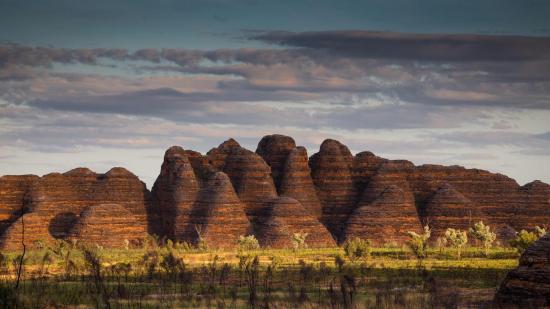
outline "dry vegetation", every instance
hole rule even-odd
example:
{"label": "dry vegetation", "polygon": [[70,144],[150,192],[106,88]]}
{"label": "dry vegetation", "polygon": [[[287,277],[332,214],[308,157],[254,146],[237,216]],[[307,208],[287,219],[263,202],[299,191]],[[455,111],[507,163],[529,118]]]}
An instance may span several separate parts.
{"label": "dry vegetation", "polygon": [[14,284],[21,256],[17,251],[0,255],[2,283],[0,293],[0,305],[37,308],[76,305],[105,308],[206,307],[227,308],[243,307],[266,308],[295,307],[365,308],[407,308],[480,306],[491,300],[496,288],[508,271],[517,265],[517,251],[509,248],[494,247],[489,249],[474,247],[461,247],[461,259],[457,258],[456,248],[430,248],[420,264],[414,253],[406,246],[371,247],[367,242],[360,242],[339,248],[315,249],[256,249],[246,246],[234,251],[211,250],[168,242],[162,245],[152,236],[142,248],[110,249],[75,245],[60,241],[54,246],[26,252],[23,264],[20,287],[15,288]]}

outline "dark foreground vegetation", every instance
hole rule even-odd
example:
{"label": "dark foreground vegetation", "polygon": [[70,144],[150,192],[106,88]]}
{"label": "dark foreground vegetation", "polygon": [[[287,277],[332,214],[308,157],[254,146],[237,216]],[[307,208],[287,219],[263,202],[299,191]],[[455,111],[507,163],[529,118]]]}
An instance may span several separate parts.
{"label": "dark foreground vegetation", "polygon": [[0,256],[1,285],[0,290],[0,306],[26,308],[54,308],[78,306],[82,308],[261,308],[443,308],[484,307],[490,302],[496,289],[508,271],[517,265],[517,250],[496,247],[488,250],[471,247],[462,248],[460,260],[454,248],[433,248],[426,251],[426,256],[419,260],[411,250],[404,247],[371,248],[360,244],[354,247],[323,249],[265,250],[242,247],[234,252],[191,248],[170,243],[162,245],[152,239],[143,248],[110,250],[72,245],[61,240],[54,246],[28,252],[21,261],[21,253],[5,253]]}

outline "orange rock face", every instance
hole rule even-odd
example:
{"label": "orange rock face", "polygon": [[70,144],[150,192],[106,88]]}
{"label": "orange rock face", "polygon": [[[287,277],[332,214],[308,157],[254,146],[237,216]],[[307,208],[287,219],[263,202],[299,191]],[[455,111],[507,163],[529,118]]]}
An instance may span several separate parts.
{"label": "orange rock face", "polygon": [[269,135],[262,138],[257,146],[256,153],[262,157],[266,163],[270,166],[272,175],[276,188],[280,193],[281,180],[287,159],[290,153],[296,146],[294,139],[288,136],[275,134],[273,135]]}
{"label": "orange rock face", "polygon": [[479,213],[470,200],[446,182],[445,184],[437,190],[426,206],[424,212],[425,219],[427,218],[426,223],[430,226],[432,234],[432,241],[438,237],[443,237],[447,228],[452,228],[456,229],[467,230],[477,222],[482,221],[483,217]]}
{"label": "orange rock face", "polygon": [[421,228],[414,202],[414,198],[408,187],[404,189],[392,184],[386,187],[377,198],[370,202],[370,198],[365,198],[348,219],[344,236],[345,239],[351,239],[357,237],[370,240],[375,244],[381,245],[393,242],[398,243],[402,243],[409,238],[407,234],[408,231],[420,232]]}
{"label": "orange rock face", "polygon": [[125,207],[115,204],[101,204],[87,207],[82,213],[68,234],[67,239],[72,242],[81,243],[89,245],[98,245],[106,248],[135,247],[140,245],[148,235],[146,229],[132,213]]}
{"label": "orange rock face", "polygon": [[63,174],[55,173],[46,175],[37,179],[26,191],[24,206],[28,209],[28,213],[18,219],[7,228],[0,242],[0,247],[7,250],[21,249],[20,237],[17,236],[25,226],[25,243],[31,247],[39,241],[48,242],[55,238],[64,239],[77,221],[83,210],[90,206],[108,203],[117,204],[131,212],[135,218],[135,222],[147,231],[152,229],[155,225],[154,218],[151,214],[150,199],[149,193],[142,182],[134,175],[122,168],[114,168],[105,174],[97,174],[85,168],[78,168]]}
{"label": "orange rock face", "polygon": [[281,183],[279,191],[281,196],[287,196],[295,199],[315,217],[315,218],[320,219],[322,215],[322,210],[320,202],[315,189],[308,164],[308,158],[306,149],[302,147],[298,147],[291,150],[287,157],[283,170],[281,179]]}
{"label": "orange rock face", "polygon": [[[288,233],[314,228],[327,239],[319,227],[319,221],[339,243],[350,237],[359,236],[381,243],[406,241],[406,231],[418,231],[423,224],[430,224],[435,239],[450,227],[466,229],[481,219],[494,230],[502,243],[515,231],[548,224],[550,220],[550,185],[537,181],[520,186],[511,178],[486,171],[455,166],[426,165],[416,166],[409,161],[384,159],[366,151],[353,156],[346,146],[335,140],[325,140],[318,151],[308,159],[306,148],[298,147],[291,137],[280,135],[268,135],[261,140],[255,153],[242,147],[232,138],[205,154],[175,146],[166,151],[159,175],[150,193],[136,176],[121,168],[114,168],[105,174],[97,174],[85,168],[78,168],[63,174],[53,173],[41,177],[29,175],[0,177],[0,248],[8,250],[21,248],[20,235],[24,225],[27,232],[26,243],[30,245],[39,240],[50,241],[56,238],[66,239],[76,223],[81,225],[83,212],[104,204],[115,204],[130,212],[139,226],[148,232],[176,240],[196,242],[198,236],[195,227],[200,227],[202,235],[216,247],[234,246],[237,236],[251,233],[244,226],[253,225],[253,233],[273,236],[262,236],[262,243],[279,246],[288,240]],[[276,207],[295,213],[306,212],[300,220],[292,221]],[[326,241],[317,242],[311,233],[312,246],[334,244]],[[273,224],[267,231],[263,226]],[[229,237],[221,232],[226,229]]]}
{"label": "orange rock face", "polygon": [[195,176],[194,171],[185,151],[181,147],[173,146],[166,151],[160,173],[152,189],[153,202],[161,218],[162,234],[174,239],[174,235],[178,225],[186,226],[189,222],[194,202],[199,190],[199,184]]}
{"label": "orange rock face", "polygon": [[311,168],[312,178],[316,188],[322,207],[322,212],[321,221],[329,230],[334,235],[338,238],[341,237],[345,222],[354,209],[358,194],[353,180],[352,173],[353,156],[347,147],[337,141],[328,139],[322,143],[319,152],[311,156],[309,163]]}
{"label": "orange rock face", "polygon": [[496,308],[546,308],[550,307],[550,233],[542,237],[525,251],[520,258],[519,266],[510,272],[502,283],[495,297],[494,303]]}
{"label": "orange rock face", "polygon": [[241,148],[240,144],[236,141],[231,138],[221,144],[216,148],[211,149],[206,155],[210,163],[215,169],[219,170],[223,170],[225,165],[227,156],[235,149],[239,149]]}
{"label": "orange rock face", "polygon": [[38,176],[30,175],[23,175],[21,176],[4,176],[0,177],[0,235],[20,216],[22,212],[29,210],[24,208],[28,207],[26,199],[29,189],[39,178]]}
{"label": "orange rock face", "polygon": [[274,198],[278,196],[271,175],[271,169],[260,156],[246,149],[239,147],[235,147],[226,157],[223,170],[230,178],[233,186],[239,198],[246,205],[245,212],[254,225],[257,223],[260,217],[265,216],[266,205]]}
{"label": "orange rock face", "polygon": [[210,248],[231,248],[236,246],[239,236],[245,236],[252,233],[251,225],[245,213],[245,205],[240,201],[235,192],[228,176],[222,172],[218,172],[212,175],[212,176],[201,190],[194,205],[194,210],[191,216],[192,224],[183,230],[178,230],[177,234],[178,238],[188,238],[191,236],[191,242],[197,242],[200,236]]}
{"label": "orange rock face", "polygon": [[426,208],[436,191],[445,184],[449,185],[471,202],[473,222],[477,216],[486,223],[490,224],[497,232],[500,239],[506,239],[508,230],[513,229],[517,231],[544,224],[550,220],[548,209],[548,201],[544,202],[545,189],[534,188],[530,190],[525,187],[521,187],[512,179],[503,175],[475,169],[467,169],[455,166],[448,167],[431,165],[425,165],[416,168],[408,177],[412,189],[423,220],[430,220],[425,214]]}
{"label": "orange rock face", "polygon": [[331,247],[336,245],[334,240],[326,228],[296,200],[288,197],[281,197],[270,203],[269,215],[267,219],[262,225],[258,234],[258,239],[261,245],[273,248],[292,248],[292,238],[295,233],[308,233],[305,242],[308,247]]}

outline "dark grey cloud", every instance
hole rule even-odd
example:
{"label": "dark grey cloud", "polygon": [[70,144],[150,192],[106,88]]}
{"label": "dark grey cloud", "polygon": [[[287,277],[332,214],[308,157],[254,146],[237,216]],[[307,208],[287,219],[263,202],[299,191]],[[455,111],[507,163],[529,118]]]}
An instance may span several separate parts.
{"label": "dark grey cloud", "polygon": [[56,62],[61,63],[76,63],[95,64],[98,58],[108,58],[116,60],[125,60],[128,56],[128,52],[124,49],[109,48],[87,49],[71,49],[47,47],[33,47],[13,44],[7,45],[0,45],[0,67],[7,64],[16,65],[39,66],[43,66],[47,67]]}
{"label": "dark grey cloud", "polygon": [[[31,47],[16,45],[0,45],[0,96],[5,100],[44,109],[138,115],[155,115],[175,120],[176,116],[186,121],[204,120],[227,123],[229,118],[246,123],[259,123],[263,121],[277,121],[275,117],[251,116],[264,111],[281,118],[283,123],[315,123],[314,127],[323,126],[395,127],[402,128],[419,127],[421,121],[432,127],[456,126],[459,122],[441,115],[453,109],[463,111],[468,107],[481,108],[463,122],[478,121],[486,108],[513,108],[550,109],[550,38],[536,37],[473,35],[407,34],[359,31],[335,31],[331,32],[266,32],[251,38],[278,44],[278,48],[264,49],[251,48],[206,50],[172,49],[143,49],[132,52],[121,49],[61,49],[49,47]],[[55,63],[80,63],[95,65],[102,58],[123,61],[139,60],[146,62],[130,65],[142,74],[173,74],[199,76],[215,76],[219,79],[208,89],[188,89],[177,92],[173,84],[148,88],[143,91],[129,90],[119,84],[107,95],[100,93],[107,87],[98,87],[86,92],[84,80],[76,87],[74,81],[93,78],[100,80],[100,76],[34,71],[35,67],[46,68]],[[373,97],[381,93],[395,98],[402,105],[371,108],[362,105],[340,110],[331,106],[332,120],[322,118],[323,111],[300,117],[288,116],[291,109],[256,107],[246,103],[269,101],[302,104],[316,100],[337,100],[355,95]],[[401,121],[390,123],[370,116],[368,125],[364,120],[366,114],[392,118],[389,110]],[[60,82],[50,92],[47,78],[66,81],[66,90]],[[122,84],[133,84],[132,78],[120,78]],[[244,112],[242,117],[230,108],[231,104]],[[40,87],[34,87],[33,78],[40,83]],[[449,124],[443,126],[441,119],[448,119]],[[41,89],[40,93],[33,93],[33,89]],[[304,113],[305,108],[293,112]],[[350,104],[343,100],[339,104]]]}
{"label": "dark grey cloud", "polygon": [[550,59],[550,37],[535,37],[496,35],[461,34],[411,34],[387,32],[378,32],[355,30],[348,31],[289,32],[276,31],[259,34],[249,37],[252,39],[285,46],[326,50],[337,54],[355,57],[366,58],[397,59],[434,61],[509,61]]}
{"label": "dark grey cloud", "polygon": [[216,93],[183,93],[170,89],[157,89],[110,96],[85,96],[44,100],[36,100],[26,104],[31,107],[43,110],[69,111],[83,113],[117,114],[143,116],[153,116],[178,122],[189,123],[231,125],[249,125],[256,126],[270,124],[282,126],[295,126],[307,128],[336,128],[349,130],[358,129],[400,129],[423,128],[448,128],[459,127],[463,125],[483,122],[490,118],[490,112],[483,110],[474,110],[449,106],[436,107],[418,104],[405,104],[384,103],[377,106],[370,106],[366,103],[361,102],[349,104],[346,99],[342,98],[343,102],[338,101],[326,102],[312,109],[309,103],[292,103],[293,96],[288,97],[274,93],[270,96],[263,96],[264,100],[273,102],[265,103],[253,102],[261,94],[254,92],[247,93],[243,91]]}

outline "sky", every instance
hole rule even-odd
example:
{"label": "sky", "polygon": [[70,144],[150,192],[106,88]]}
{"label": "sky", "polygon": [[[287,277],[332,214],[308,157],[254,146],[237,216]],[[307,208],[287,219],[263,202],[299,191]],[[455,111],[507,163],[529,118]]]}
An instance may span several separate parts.
{"label": "sky", "polygon": [[178,1],[80,1],[0,1],[0,174],[45,174],[85,166],[103,174],[114,166],[126,167],[151,187],[159,171],[165,149],[175,144],[204,153],[231,137],[253,151],[263,135],[276,133],[290,135],[312,155],[326,137],[345,143],[353,153],[367,150],[389,159],[407,159],[417,164],[459,165],[506,174],[522,184],[538,179],[550,184],[550,2],[545,0],[456,1],[452,0],[308,1],[222,0]]}

